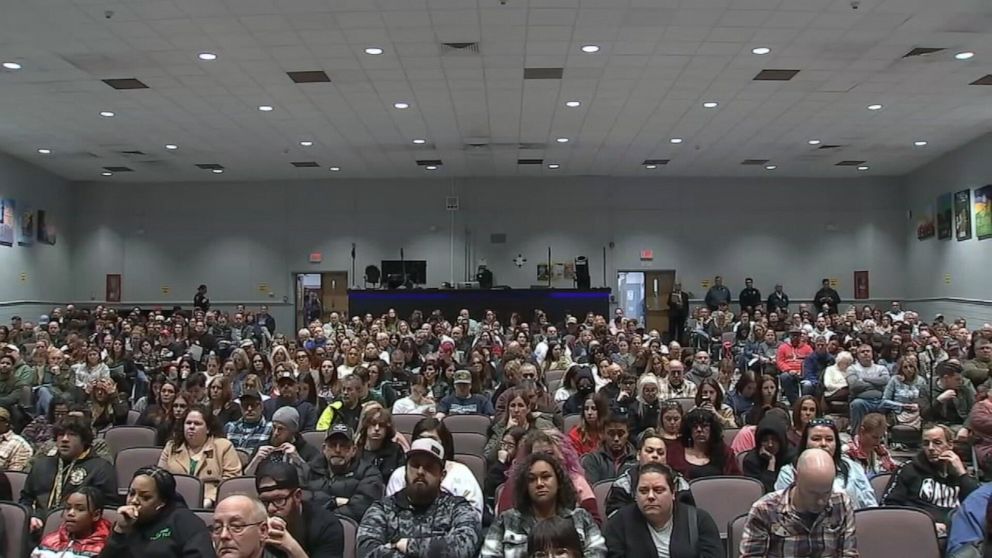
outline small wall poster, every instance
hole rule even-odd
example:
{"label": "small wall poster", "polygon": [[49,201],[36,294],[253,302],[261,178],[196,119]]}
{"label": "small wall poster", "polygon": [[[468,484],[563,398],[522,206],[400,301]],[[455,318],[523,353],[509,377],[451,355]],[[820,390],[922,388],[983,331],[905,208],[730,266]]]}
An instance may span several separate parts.
{"label": "small wall poster", "polygon": [[975,217],[975,233],[978,239],[981,240],[992,238],[992,185],[987,185],[975,191],[974,199]]}
{"label": "small wall poster", "polygon": [[936,225],[933,205],[928,205],[920,214],[917,225],[917,236],[918,240],[923,240],[935,236],[936,232]]}
{"label": "small wall poster", "polygon": [[37,213],[37,238],[40,243],[51,245],[55,245],[57,240],[56,230],[53,224],[51,223],[45,210],[39,210]]}
{"label": "small wall poster", "polygon": [[121,274],[106,274],[106,291],[105,302],[120,302],[122,289],[121,286]]}
{"label": "small wall poster", "polygon": [[972,238],[971,203],[971,193],[970,188],[956,192],[954,196],[954,226],[956,239],[959,241],[967,240]]}
{"label": "small wall poster", "polygon": [[13,245],[16,212],[15,210],[16,202],[12,199],[2,199],[2,210],[0,210],[0,245],[9,246]]}
{"label": "small wall poster", "polygon": [[945,193],[937,197],[937,233],[938,239],[945,240],[951,239],[953,235],[953,198],[951,193]]}
{"label": "small wall poster", "polygon": [[854,289],[855,299],[861,300],[870,298],[869,271],[863,269],[863,271],[854,271]]}
{"label": "small wall poster", "polygon": [[19,246],[28,246],[33,244],[35,240],[36,228],[36,221],[35,213],[32,206],[27,203],[22,203],[18,214],[17,241]]}

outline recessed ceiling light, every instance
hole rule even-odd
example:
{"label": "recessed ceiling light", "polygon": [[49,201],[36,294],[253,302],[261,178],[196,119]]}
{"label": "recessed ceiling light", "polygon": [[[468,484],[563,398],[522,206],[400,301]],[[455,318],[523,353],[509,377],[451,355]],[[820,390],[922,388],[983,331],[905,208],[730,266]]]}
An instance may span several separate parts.
{"label": "recessed ceiling light", "polygon": [[657,168],[657,165],[653,164],[649,164],[644,166],[646,167],[644,168],[652,170]]}
{"label": "recessed ceiling light", "polygon": [[217,59],[217,55],[215,53],[207,52],[202,52],[197,55],[200,60],[208,61],[212,61]]}
{"label": "recessed ceiling light", "polygon": [[113,175],[113,173],[109,171],[105,171],[100,174],[103,176],[108,177]]}
{"label": "recessed ceiling light", "polygon": [[955,54],[955,58],[958,60],[967,60],[975,56],[975,53],[970,51],[965,51]]}
{"label": "recessed ceiling light", "polygon": [[7,62],[3,62],[2,64],[3,68],[10,70],[17,70],[22,69],[22,65],[18,63],[9,61]]}
{"label": "recessed ceiling light", "polygon": [[883,104],[871,104],[866,107],[869,110],[875,111],[880,110],[883,108]]}
{"label": "recessed ceiling light", "polygon": [[305,147],[309,147],[313,146],[314,142],[309,140],[304,140],[299,142],[301,146]]}
{"label": "recessed ceiling light", "polygon": [[718,106],[718,102],[712,101],[706,101],[708,102],[704,102],[702,106],[705,108],[715,108]]}
{"label": "recessed ceiling light", "polygon": [[174,144],[165,144],[164,148],[165,147],[168,150],[176,150],[180,147],[178,145]]}
{"label": "recessed ceiling light", "polygon": [[767,170],[773,170],[777,169],[777,166],[775,165],[766,165],[765,168]]}
{"label": "recessed ceiling light", "polygon": [[329,168],[330,171],[335,172],[339,172],[341,169],[342,168],[335,166],[333,166]]}
{"label": "recessed ceiling light", "polygon": [[212,172],[216,174],[222,174],[224,171],[224,169],[212,169]]}
{"label": "recessed ceiling light", "polygon": [[914,146],[918,147],[922,147],[928,145],[928,142],[924,140],[918,140],[914,141]]}
{"label": "recessed ceiling light", "polygon": [[569,138],[564,137],[560,137],[556,139],[557,144],[558,143],[567,143],[569,142]]}
{"label": "recessed ceiling light", "polygon": [[406,109],[410,107],[409,103],[405,102],[397,102],[392,106],[397,109]]}
{"label": "recessed ceiling light", "polygon": [[868,171],[870,167],[866,165],[861,165],[863,166],[858,166],[857,169],[859,171]]}
{"label": "recessed ceiling light", "polygon": [[586,53],[595,53],[599,51],[600,50],[600,46],[589,44],[591,45],[583,45],[581,48],[582,51]]}
{"label": "recessed ceiling light", "polygon": [[40,148],[37,150],[39,154],[47,155],[52,153],[52,150],[48,148]]}
{"label": "recessed ceiling light", "polygon": [[758,55],[765,55],[770,53],[771,49],[767,47],[757,47],[752,49],[752,53]]}
{"label": "recessed ceiling light", "polygon": [[364,53],[371,55],[380,55],[384,52],[382,48],[376,47],[370,47],[364,49]]}
{"label": "recessed ceiling light", "polygon": [[274,107],[269,105],[260,105],[259,107],[258,105],[258,110],[264,112],[270,112],[274,110]]}
{"label": "recessed ceiling light", "polygon": [[425,166],[426,171],[427,170],[432,170],[430,171],[437,170],[438,167],[435,165],[429,165]]}
{"label": "recessed ceiling light", "polygon": [[821,144],[821,140],[817,139],[811,139],[806,142],[810,145],[817,145]]}
{"label": "recessed ceiling light", "polygon": [[560,164],[552,163],[547,165],[549,169],[553,169],[552,170],[560,168]]}
{"label": "recessed ceiling light", "polygon": [[682,138],[674,137],[669,140],[671,144],[679,144],[683,143],[684,140]]}
{"label": "recessed ceiling light", "polygon": [[115,113],[111,111],[102,111],[98,114],[102,117],[108,118],[116,116],[115,115]]}
{"label": "recessed ceiling light", "polygon": [[574,101],[566,101],[565,103],[566,107],[573,108],[580,107],[581,103],[582,102],[573,100]]}
{"label": "recessed ceiling light", "polygon": [[411,142],[418,145],[422,145],[427,143],[426,139],[419,138],[411,140],[413,141]]}

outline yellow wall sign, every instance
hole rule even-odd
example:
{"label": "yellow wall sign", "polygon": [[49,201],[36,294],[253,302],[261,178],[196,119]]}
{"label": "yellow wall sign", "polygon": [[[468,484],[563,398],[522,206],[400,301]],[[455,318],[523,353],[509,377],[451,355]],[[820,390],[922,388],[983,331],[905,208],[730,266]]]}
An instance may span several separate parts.
{"label": "yellow wall sign", "polygon": [[161,290],[162,294],[166,295],[170,293],[171,289],[169,286],[162,285]]}
{"label": "yellow wall sign", "polygon": [[701,281],[701,287],[704,289],[709,289],[710,285],[710,281],[709,279],[705,279]]}
{"label": "yellow wall sign", "polygon": [[22,282],[26,282],[28,278],[28,276],[26,272],[21,272],[20,275],[20,281]]}
{"label": "yellow wall sign", "polygon": [[258,286],[258,291],[261,293],[266,293],[270,291],[270,286],[266,283],[260,283]]}
{"label": "yellow wall sign", "polygon": [[945,273],[944,278],[944,283],[950,285],[951,283],[951,274],[949,273]]}
{"label": "yellow wall sign", "polygon": [[836,278],[830,278],[829,282],[831,287],[832,288],[836,289],[839,283],[838,279]]}

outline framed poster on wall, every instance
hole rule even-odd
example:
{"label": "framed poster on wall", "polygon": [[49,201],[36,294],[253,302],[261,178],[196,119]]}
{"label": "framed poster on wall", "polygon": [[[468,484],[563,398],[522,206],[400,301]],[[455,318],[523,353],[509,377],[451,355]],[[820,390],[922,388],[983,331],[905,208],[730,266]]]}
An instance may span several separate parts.
{"label": "framed poster on wall", "polygon": [[121,274],[106,274],[106,287],[105,302],[114,302],[118,303],[121,302],[122,283]]}
{"label": "framed poster on wall", "polygon": [[981,240],[992,238],[992,185],[987,185],[975,191],[974,196],[975,222],[975,233],[978,239]]}
{"label": "framed poster on wall", "polygon": [[865,270],[860,271],[854,271],[854,298],[860,300],[866,299],[870,298],[869,271]]}
{"label": "framed poster on wall", "polygon": [[953,234],[953,198],[952,194],[948,192],[937,197],[937,235],[939,240],[947,240],[952,238]]}
{"label": "framed poster on wall", "polygon": [[956,239],[959,241],[967,240],[972,238],[971,201],[971,193],[970,188],[956,192],[954,196],[954,226]]}

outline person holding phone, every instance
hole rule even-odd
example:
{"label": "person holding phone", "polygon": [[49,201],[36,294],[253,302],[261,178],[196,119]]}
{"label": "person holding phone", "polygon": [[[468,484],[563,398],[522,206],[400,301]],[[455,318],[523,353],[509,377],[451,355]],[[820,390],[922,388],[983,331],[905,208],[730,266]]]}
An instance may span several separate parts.
{"label": "person holding phone", "polygon": [[953,433],[948,427],[938,424],[928,424],[923,427],[922,449],[916,456],[899,468],[888,484],[882,499],[883,505],[898,505],[916,508],[928,513],[933,519],[939,535],[943,536],[947,534],[951,514],[958,508],[967,496],[979,486],[978,480],[968,474],[960,458],[953,450]]}

